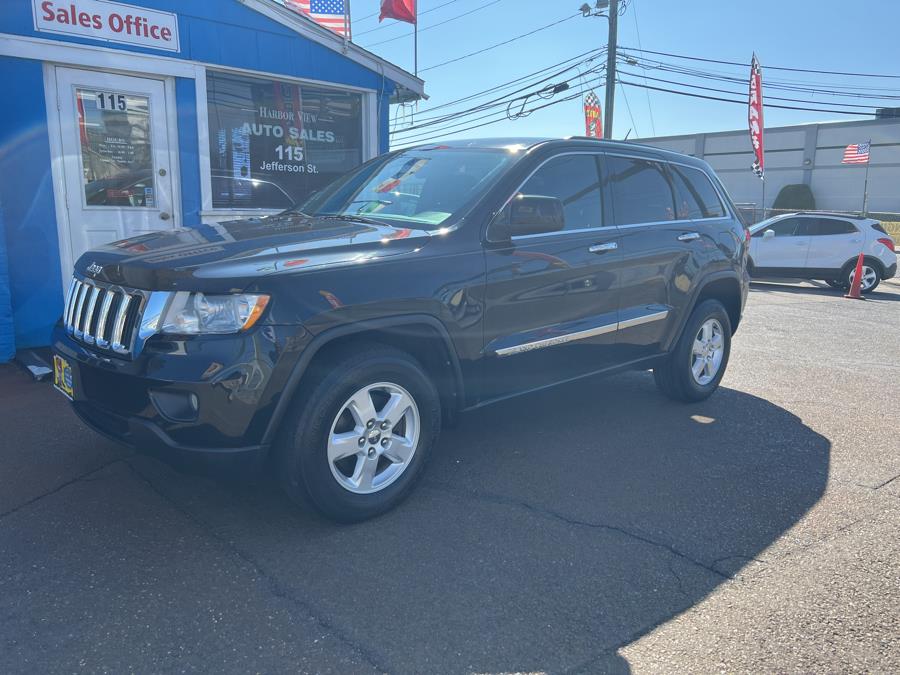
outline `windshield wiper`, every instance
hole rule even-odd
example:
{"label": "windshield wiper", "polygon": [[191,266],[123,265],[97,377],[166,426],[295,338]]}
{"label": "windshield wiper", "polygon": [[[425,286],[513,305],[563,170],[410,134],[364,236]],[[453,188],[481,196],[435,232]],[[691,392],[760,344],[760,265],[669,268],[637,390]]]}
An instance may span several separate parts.
{"label": "windshield wiper", "polygon": [[385,222],[361,216],[349,214],[326,214],[314,216],[317,217],[315,218],[337,220],[346,220],[348,221],[383,226],[387,224]]}

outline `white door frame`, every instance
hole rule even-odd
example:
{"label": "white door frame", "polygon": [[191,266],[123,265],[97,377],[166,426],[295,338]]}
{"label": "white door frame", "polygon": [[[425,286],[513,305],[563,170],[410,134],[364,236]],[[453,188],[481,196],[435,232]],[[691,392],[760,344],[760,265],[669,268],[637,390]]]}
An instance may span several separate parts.
{"label": "white door frame", "polygon": [[[143,79],[154,79],[163,82],[166,101],[165,121],[172,188],[171,227],[180,227],[182,223],[181,189],[175,84],[174,78],[110,69],[89,68],[79,65],[44,62],[43,67],[44,90],[48,121],[48,131],[51,159],[51,173],[56,214],[58,240],[62,278],[62,293],[67,291],[75,261],[71,254],[71,225],[68,206],[69,197],[66,190],[62,141],[62,122],[58,97],[56,68],[94,71],[100,73],[110,73]],[[81,199],[80,195],[70,199]]]}

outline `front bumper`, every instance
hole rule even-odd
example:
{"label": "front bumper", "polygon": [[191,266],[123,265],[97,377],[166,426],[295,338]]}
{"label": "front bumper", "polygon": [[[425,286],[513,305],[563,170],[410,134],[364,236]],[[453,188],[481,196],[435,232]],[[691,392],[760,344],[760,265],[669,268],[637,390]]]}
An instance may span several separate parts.
{"label": "front bumper", "polygon": [[158,335],[151,339],[140,354],[131,360],[93,351],[68,335],[60,324],[53,332],[53,352],[66,359],[72,369],[75,412],[83,422],[103,435],[141,451],[169,460],[205,463],[210,461],[239,462],[262,460],[268,452],[271,433],[268,427],[273,411],[298,354],[296,350],[298,328],[262,326],[246,334],[170,340]]}

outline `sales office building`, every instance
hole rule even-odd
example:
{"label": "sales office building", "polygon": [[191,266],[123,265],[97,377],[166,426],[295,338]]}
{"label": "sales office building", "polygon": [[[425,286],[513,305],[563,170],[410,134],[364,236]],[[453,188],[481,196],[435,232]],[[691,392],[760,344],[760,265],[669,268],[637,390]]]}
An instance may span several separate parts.
{"label": "sales office building", "polygon": [[73,264],[84,251],[98,244],[168,228],[194,228],[198,241],[214,244],[233,235],[220,221],[279,212],[344,172],[388,149],[389,104],[423,97],[423,81],[274,0],[133,0],[129,4],[104,0],[5,0],[0,15],[0,71],[5,100],[0,108],[0,362],[10,359],[16,349],[47,345],[52,327],[60,315]]}

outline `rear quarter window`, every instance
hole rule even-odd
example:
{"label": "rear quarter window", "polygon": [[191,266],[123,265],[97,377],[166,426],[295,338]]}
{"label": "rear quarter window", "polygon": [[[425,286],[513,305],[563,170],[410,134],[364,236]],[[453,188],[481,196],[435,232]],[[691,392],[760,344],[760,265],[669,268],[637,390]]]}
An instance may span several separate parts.
{"label": "rear quarter window", "polygon": [[810,229],[810,234],[814,236],[822,236],[848,234],[857,232],[856,227],[851,223],[845,220],[829,218],[819,218],[817,219],[810,219],[808,226]]}
{"label": "rear quarter window", "polygon": [[725,208],[716,190],[707,175],[699,169],[677,165],[671,165],[673,174],[689,193],[691,199],[698,203],[700,215],[692,217],[709,218],[717,218],[726,216]]}

